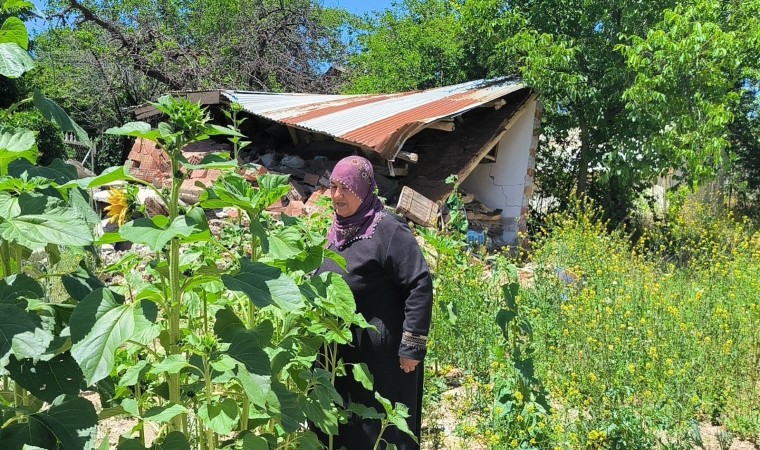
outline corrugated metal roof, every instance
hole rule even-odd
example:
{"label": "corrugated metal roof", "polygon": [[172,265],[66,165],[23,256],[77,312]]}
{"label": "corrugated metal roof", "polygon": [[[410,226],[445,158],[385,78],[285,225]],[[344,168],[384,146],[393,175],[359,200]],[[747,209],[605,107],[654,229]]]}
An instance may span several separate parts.
{"label": "corrugated metal roof", "polygon": [[277,94],[260,92],[226,91],[221,92],[230,100],[241,104],[244,110],[255,115],[284,124],[324,134],[375,151],[387,159],[393,159],[406,140],[432,122],[455,116],[524,88],[523,84],[512,78],[498,78],[487,80],[480,80],[428,90],[396,94],[354,95]]}

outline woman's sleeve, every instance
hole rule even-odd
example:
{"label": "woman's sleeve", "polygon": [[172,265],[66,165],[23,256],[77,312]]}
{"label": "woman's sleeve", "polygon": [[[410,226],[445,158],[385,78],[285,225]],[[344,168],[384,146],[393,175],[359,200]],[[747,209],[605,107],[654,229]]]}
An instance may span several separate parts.
{"label": "woman's sleeve", "polygon": [[426,354],[427,342],[431,319],[433,295],[432,282],[428,266],[420,248],[412,233],[405,224],[400,224],[393,232],[388,244],[385,261],[385,268],[393,280],[401,289],[404,312],[404,317],[399,356],[416,360],[422,360]]}

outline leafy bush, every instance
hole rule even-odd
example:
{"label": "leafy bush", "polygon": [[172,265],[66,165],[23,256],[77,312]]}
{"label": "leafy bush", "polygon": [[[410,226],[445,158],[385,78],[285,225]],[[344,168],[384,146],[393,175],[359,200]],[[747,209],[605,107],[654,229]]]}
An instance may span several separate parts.
{"label": "leafy bush", "polygon": [[36,141],[40,156],[38,163],[42,165],[48,165],[56,158],[64,160],[70,156],[66,154],[66,148],[63,142],[62,133],[60,127],[56,124],[44,118],[40,112],[36,110],[29,110],[17,112],[11,115],[4,123],[0,124],[0,132],[9,132],[14,128],[22,128],[31,130],[37,132]]}

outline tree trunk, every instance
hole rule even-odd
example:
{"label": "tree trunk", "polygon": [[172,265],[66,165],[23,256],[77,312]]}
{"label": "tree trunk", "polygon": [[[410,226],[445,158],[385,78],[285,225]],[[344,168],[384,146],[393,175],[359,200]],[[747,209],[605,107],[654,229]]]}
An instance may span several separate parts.
{"label": "tree trunk", "polygon": [[587,189],[589,163],[592,155],[591,154],[592,150],[590,145],[589,138],[588,128],[586,124],[582,122],[580,126],[580,136],[581,142],[578,167],[578,172],[576,190],[576,195],[580,198],[585,196]]}

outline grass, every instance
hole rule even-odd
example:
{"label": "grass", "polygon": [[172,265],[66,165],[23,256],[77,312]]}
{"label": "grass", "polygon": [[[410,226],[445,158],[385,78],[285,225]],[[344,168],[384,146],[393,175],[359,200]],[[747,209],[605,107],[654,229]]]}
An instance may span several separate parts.
{"label": "grass", "polygon": [[[434,324],[431,360],[441,364],[430,375],[428,398],[435,399],[436,392],[445,389],[435,378],[443,375],[448,367],[459,367],[466,373],[473,400],[456,411],[468,419],[460,432],[483,442],[489,448],[690,449],[699,442],[698,423],[707,421],[721,425],[738,436],[757,442],[760,437],[760,234],[743,221],[708,210],[702,204],[685,202],[667,219],[667,226],[652,228],[633,245],[625,231],[608,232],[589,206],[578,205],[575,212],[551,218],[532,258],[535,265],[535,286],[521,291],[518,302],[533,328],[535,371],[548,391],[552,407],[546,416],[527,410],[527,401],[520,415],[497,414],[497,385],[517,375],[498,366],[497,329],[493,320],[499,300],[498,280],[502,264],[479,264],[471,257],[462,264],[462,256],[443,257],[436,265],[436,300],[439,313]],[[510,431],[527,419],[547,430],[538,441],[527,431],[520,436]],[[455,321],[441,320],[443,310],[457,312]],[[430,401],[426,410],[435,409],[436,403]]]}

